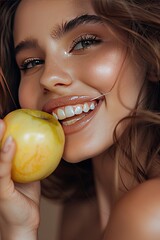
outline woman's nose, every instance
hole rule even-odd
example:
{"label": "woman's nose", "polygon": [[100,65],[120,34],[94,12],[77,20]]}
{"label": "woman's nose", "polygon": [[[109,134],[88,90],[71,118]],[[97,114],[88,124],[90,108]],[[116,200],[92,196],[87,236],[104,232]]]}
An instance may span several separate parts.
{"label": "woman's nose", "polygon": [[72,83],[72,79],[69,73],[64,67],[57,64],[52,64],[50,65],[46,65],[44,68],[43,74],[42,74],[40,79],[40,83],[44,90],[51,91],[55,91],[64,87],[68,86]]}

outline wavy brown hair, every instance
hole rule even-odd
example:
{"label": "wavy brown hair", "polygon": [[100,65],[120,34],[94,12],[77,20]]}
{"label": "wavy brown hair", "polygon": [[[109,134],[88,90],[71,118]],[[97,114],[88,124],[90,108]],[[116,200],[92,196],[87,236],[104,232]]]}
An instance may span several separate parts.
{"label": "wavy brown hair", "polygon": [[[101,16],[104,20],[115,27],[124,31],[128,36],[128,50],[129,54],[137,54],[145,64],[147,69],[143,89],[145,86],[146,92],[145,98],[141,99],[141,92],[139,95],[136,106],[128,117],[122,119],[115,129],[113,137],[114,139],[114,145],[110,148],[114,149],[114,156],[119,166],[119,175],[123,183],[122,172],[125,170],[135,178],[139,182],[155,177],[160,176],[160,111],[160,36],[159,32],[160,28],[160,5],[157,0],[93,0],[93,5],[97,14]],[[95,192],[91,160],[89,159],[81,163],[73,164],[68,163],[62,160],[55,172],[46,179],[42,181],[42,193],[49,198],[59,199],[65,201],[69,199],[80,199],[93,196]],[[12,96],[19,107],[17,94],[20,77],[14,56],[13,39],[13,31],[14,15],[20,0],[0,0],[0,64],[6,80],[0,89],[3,100],[0,104],[1,115],[4,116],[6,113],[14,108],[8,89],[12,89]],[[127,121],[127,127],[120,138],[117,140],[116,130],[120,123]],[[124,166],[123,162],[121,161],[124,157],[128,160],[127,165]],[[139,104],[143,105],[143,110],[140,111]],[[4,86],[8,86],[7,90],[4,93]]]}
{"label": "wavy brown hair", "polygon": [[[155,0],[143,0],[139,1],[135,0],[121,0],[123,1],[115,0],[104,0],[98,1],[94,0],[93,4],[97,13],[103,17],[107,22],[120,29],[128,34],[128,50],[130,54],[137,54],[144,62],[147,68],[146,75],[143,87],[146,89],[146,95],[140,102],[141,96],[141,92],[139,95],[136,106],[128,117],[122,119],[115,129],[114,133],[115,149],[115,157],[119,167],[119,178],[124,184],[127,189],[127,186],[123,178],[123,169],[135,178],[138,183],[151,178],[160,176],[160,161],[159,157],[160,149],[160,81],[160,36],[159,32],[160,26],[160,4]],[[128,120],[129,124],[123,133],[120,139],[117,139],[116,131],[119,125],[119,124]],[[125,165],[123,161],[124,157],[127,161]],[[143,104],[143,110],[138,106]]]}
{"label": "wavy brown hair", "polygon": [[0,117],[4,117],[7,113],[16,108],[19,107],[18,99],[18,95],[19,77],[19,72],[17,69],[16,60],[15,62],[14,52],[13,37],[12,33],[14,16],[15,11],[17,6],[20,1],[6,1],[2,0],[1,2],[0,0],[0,68],[1,66],[0,77],[1,81],[0,82],[0,94],[1,98],[0,107]]}

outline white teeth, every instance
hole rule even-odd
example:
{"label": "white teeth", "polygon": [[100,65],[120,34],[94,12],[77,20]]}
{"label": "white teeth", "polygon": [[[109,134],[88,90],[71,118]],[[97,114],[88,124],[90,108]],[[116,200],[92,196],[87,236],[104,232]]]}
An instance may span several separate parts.
{"label": "white teeth", "polygon": [[95,107],[94,103],[91,103],[90,108],[92,110],[96,109],[95,108]]}
{"label": "white teeth", "polygon": [[75,115],[74,110],[72,106],[69,106],[65,107],[65,113],[66,117],[71,117]]}
{"label": "white teeth", "polygon": [[81,106],[77,106],[75,109],[75,114],[78,115],[82,113],[82,107]]}
{"label": "white teeth", "polygon": [[[52,112],[52,115],[57,118],[55,119],[62,120],[72,117],[76,115],[79,115],[83,113],[81,112],[87,113],[91,110],[94,110],[97,104],[95,103],[97,102],[93,102],[91,103],[84,103],[83,105],[81,104],[73,106],[67,106],[62,108],[58,108],[55,112]],[[69,125],[75,123],[75,121],[78,121],[73,119],[71,120],[70,118],[70,120],[66,122],[66,126],[67,124]]]}
{"label": "white teeth", "polygon": [[83,112],[87,113],[90,109],[88,104],[86,102],[83,107]]}
{"label": "white teeth", "polygon": [[52,115],[58,120],[58,116],[53,112],[52,111]]}
{"label": "white teeth", "polygon": [[59,108],[57,112],[58,119],[61,120],[65,119],[66,117],[65,112],[63,110]]}

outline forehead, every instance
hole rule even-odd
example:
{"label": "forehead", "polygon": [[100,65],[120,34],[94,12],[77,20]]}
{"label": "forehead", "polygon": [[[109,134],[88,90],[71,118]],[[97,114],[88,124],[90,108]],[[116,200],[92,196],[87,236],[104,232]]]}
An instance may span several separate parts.
{"label": "forehead", "polygon": [[[92,0],[21,0],[18,8],[18,12],[20,11],[24,11],[26,13],[32,11],[34,11],[35,14],[42,10],[44,11],[42,12],[48,11],[48,13],[53,12],[58,14],[56,15],[61,15],[63,10],[64,10],[65,13],[70,12],[77,10],[81,10],[79,11],[85,10],[83,11],[88,10],[91,8],[92,8]],[[57,12],[57,10],[62,10],[59,12]]]}
{"label": "forehead", "polygon": [[14,25],[14,39],[16,42],[19,41],[19,38],[22,38],[33,32],[40,31],[46,28],[50,28],[50,29],[59,24],[63,24],[64,22],[68,21],[73,18],[80,15],[90,13],[94,13],[94,11],[92,5],[92,0],[22,0],[19,5],[16,12],[15,16]]}

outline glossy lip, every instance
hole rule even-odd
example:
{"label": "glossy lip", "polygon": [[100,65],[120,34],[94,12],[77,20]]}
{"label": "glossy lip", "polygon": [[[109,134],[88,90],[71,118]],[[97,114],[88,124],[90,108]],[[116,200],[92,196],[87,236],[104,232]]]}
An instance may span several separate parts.
{"label": "glossy lip", "polygon": [[88,101],[92,101],[93,98],[86,96],[65,96],[67,97],[63,97],[49,100],[43,107],[42,110],[49,113],[52,113],[54,109],[65,106],[71,105],[82,104]]}
{"label": "glossy lip", "polygon": [[[64,106],[69,105],[83,104],[83,103],[91,101],[95,98],[91,97],[93,98],[86,96],[67,96],[65,97],[53,99],[49,101],[44,106],[42,110],[51,114],[55,108]],[[104,99],[104,95],[97,100],[97,105],[95,109],[85,114],[87,115],[83,117],[83,118],[71,125],[63,125],[63,121],[62,124],[60,125],[62,125],[64,132],[66,135],[74,133],[81,130],[83,128],[88,125],[88,124],[92,119],[99,109]]]}

